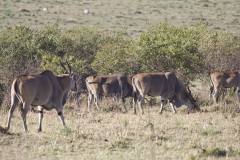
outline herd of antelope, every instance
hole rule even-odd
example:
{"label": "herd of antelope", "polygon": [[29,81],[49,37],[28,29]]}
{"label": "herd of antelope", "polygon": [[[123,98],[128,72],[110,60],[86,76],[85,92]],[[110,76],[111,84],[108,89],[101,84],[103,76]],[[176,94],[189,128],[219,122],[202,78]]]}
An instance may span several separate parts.
{"label": "herd of antelope", "polygon": [[[187,86],[178,78],[174,72],[167,72],[165,73],[156,72],[152,73],[141,73],[131,76],[123,74],[119,74],[103,76],[104,75],[90,76],[86,78],[86,83],[88,94],[88,111],[90,112],[93,101],[98,109],[99,109],[99,100],[103,97],[112,97],[122,100],[124,110],[127,111],[125,104],[125,98],[129,97],[133,97],[133,104],[134,112],[136,115],[136,103],[139,107],[139,109],[143,115],[144,111],[142,106],[145,96],[149,96],[154,97],[159,96],[162,101],[169,101],[172,110],[175,114],[177,108],[183,105],[187,106],[189,111],[195,110],[200,112],[200,107],[194,98],[188,86]],[[67,62],[67,67],[62,62],[61,65],[69,74],[55,75],[51,71],[47,70],[39,74],[27,74],[18,76],[13,82],[11,88],[11,104],[8,116],[6,131],[10,130],[10,125],[13,113],[17,105],[20,104],[21,118],[22,116],[25,131],[28,131],[27,124],[27,114],[31,107],[37,107],[39,115],[39,123],[38,131],[41,132],[42,130],[43,110],[50,110],[55,109],[61,121],[63,126],[65,126],[63,111],[63,108],[69,91],[76,91],[77,87],[77,77],[73,73],[69,64]],[[210,94],[213,98],[214,102],[218,102],[221,91],[227,88],[235,88],[239,101],[240,99],[240,73],[236,71],[227,71],[225,72],[214,72],[210,73],[210,77],[212,86],[210,88]],[[158,112],[162,113],[163,107],[163,103],[161,103],[160,111]]]}

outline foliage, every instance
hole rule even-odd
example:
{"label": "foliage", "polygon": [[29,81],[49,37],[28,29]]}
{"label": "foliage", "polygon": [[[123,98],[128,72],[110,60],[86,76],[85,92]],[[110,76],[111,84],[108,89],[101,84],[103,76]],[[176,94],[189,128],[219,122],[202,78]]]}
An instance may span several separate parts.
{"label": "foliage", "polygon": [[223,32],[212,31],[201,25],[193,27],[178,27],[166,24],[159,24],[142,33],[139,38],[134,39],[123,33],[106,32],[102,32],[94,28],[88,28],[84,27],[65,30],[60,29],[57,25],[53,25],[47,26],[41,29],[35,30],[25,26],[17,26],[4,29],[0,31],[0,75],[1,93],[7,91],[9,95],[10,84],[17,75],[38,71],[46,69],[54,71],[57,75],[65,72],[60,65],[60,61],[68,61],[71,65],[74,71],[80,75],[83,75],[82,84],[84,83],[84,77],[95,73],[107,74],[121,72],[133,74],[139,72],[162,71],[167,71],[174,70],[189,78],[196,77],[196,74],[200,74],[213,69],[217,70],[236,69],[240,69],[239,60],[240,62],[240,38],[229,33]]}
{"label": "foliage", "polygon": [[99,73],[104,73],[104,74],[120,72],[123,73],[131,73],[132,71],[130,65],[131,61],[131,55],[129,54],[129,50],[132,42],[130,38],[125,36],[122,34],[119,34],[108,37],[108,39],[97,53],[95,59],[92,64],[93,68]]}
{"label": "foliage", "polygon": [[141,70],[146,72],[155,71],[178,70],[185,74],[194,73],[198,73],[201,69],[203,65],[201,60],[202,56],[198,50],[198,43],[199,35],[197,31],[193,28],[179,27],[171,26],[167,24],[161,24],[152,28],[148,31],[142,34],[137,42],[137,47],[136,51],[135,56],[138,60],[141,65],[142,63]]}
{"label": "foliage", "polygon": [[48,52],[50,54],[54,54],[60,56],[61,56],[61,37],[61,31],[58,27],[57,25],[52,25],[50,26],[46,26],[46,27],[42,29],[37,32],[36,37],[37,44],[36,45],[39,50],[42,51]]}
{"label": "foliage", "polygon": [[49,33],[54,33],[55,37],[56,38],[50,38],[54,40],[49,41],[49,37],[47,40],[50,44],[45,44],[45,46],[52,46],[53,50],[46,49],[49,47],[41,47],[42,51],[42,57],[43,59],[42,66],[44,69],[48,68],[53,69],[56,73],[61,73],[62,71],[59,64],[60,59],[63,59],[69,62],[73,68],[74,71],[81,74],[90,74],[94,71],[91,68],[91,63],[94,59],[95,55],[97,51],[101,45],[100,45],[104,40],[103,36],[100,33],[93,29],[85,28],[77,28],[65,31],[62,31],[59,35],[59,32],[52,32],[52,28],[49,28],[50,31],[44,32]]}
{"label": "foliage", "polygon": [[34,68],[38,67],[39,58],[38,51],[34,37],[34,31],[27,27],[21,26],[16,26],[16,27],[5,29],[7,30],[2,30],[0,33],[0,53],[1,77],[1,81],[4,83],[9,83],[9,81],[11,81],[13,77],[21,73],[26,72],[33,69]]}
{"label": "foliage", "polygon": [[233,34],[225,32],[214,31],[210,31],[205,28],[204,30],[201,30],[201,37],[199,41],[199,49],[200,51],[203,55],[205,57],[204,60],[205,65],[208,70],[223,70],[240,69],[240,63],[239,65],[240,57],[240,37],[234,36]]}

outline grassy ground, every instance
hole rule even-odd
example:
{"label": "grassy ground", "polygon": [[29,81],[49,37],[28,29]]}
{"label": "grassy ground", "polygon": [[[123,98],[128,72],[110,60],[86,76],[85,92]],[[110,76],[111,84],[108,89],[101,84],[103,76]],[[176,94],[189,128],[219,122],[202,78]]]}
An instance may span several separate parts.
{"label": "grassy ground", "polygon": [[[0,3],[0,27],[5,27],[20,24],[28,25],[34,27],[40,27],[49,24],[55,23],[64,28],[69,28],[75,26],[93,26],[105,30],[126,30],[131,35],[137,35],[151,26],[160,22],[166,22],[177,25],[192,25],[200,22],[207,24],[209,28],[229,31],[238,34],[240,33],[240,1],[236,0],[161,0],[163,1],[155,0],[120,0],[122,1],[114,0],[103,0],[99,1],[91,0],[42,0],[2,0]],[[83,13],[88,8],[88,14]]]}
{"label": "grassy ground", "polygon": [[[106,159],[184,159],[188,160],[201,159],[239,159],[240,155],[240,146],[239,142],[240,138],[240,115],[230,108],[214,106],[201,107],[204,112],[187,114],[184,108],[179,108],[177,114],[173,114],[167,106],[162,115],[158,114],[158,106],[145,107],[145,115],[141,116],[133,114],[133,110],[131,108],[128,113],[123,113],[119,111],[109,111],[107,107],[101,112],[94,111],[90,113],[85,112],[86,108],[84,101],[80,112],[69,108],[65,110],[66,121],[68,128],[64,130],[55,112],[46,112],[43,125],[43,133],[37,133],[37,113],[30,113],[28,116],[29,133],[24,132],[21,119],[20,114],[16,112],[12,122],[10,134],[0,134],[0,159],[8,160],[13,159],[23,160],[24,159]],[[7,118],[5,113],[2,110],[0,125],[4,127]],[[109,107],[113,106],[107,102]]]}

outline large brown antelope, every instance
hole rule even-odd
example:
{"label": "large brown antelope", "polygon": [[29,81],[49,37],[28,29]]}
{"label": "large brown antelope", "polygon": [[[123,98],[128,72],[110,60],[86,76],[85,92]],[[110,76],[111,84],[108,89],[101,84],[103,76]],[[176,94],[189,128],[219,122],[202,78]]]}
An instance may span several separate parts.
{"label": "large brown antelope", "polygon": [[[139,95],[137,101],[139,108],[143,114],[144,112],[142,107],[142,103],[145,97],[146,96],[150,96],[154,97],[156,96],[160,96],[162,100],[169,100],[170,103],[172,107],[172,109],[175,114],[176,111],[174,106],[179,107],[182,105],[187,105],[189,110],[195,109],[200,110],[198,105],[193,97],[189,88],[184,86],[184,84],[176,77],[175,73],[171,72],[168,72],[164,73],[140,73],[133,76],[132,80],[133,90]],[[160,113],[162,113],[163,107],[163,102],[160,109]],[[134,112],[136,115],[136,107],[134,104]]]}
{"label": "large brown antelope", "polygon": [[[16,78],[13,82],[11,88],[11,106],[9,111],[7,127],[6,130],[8,131],[10,128],[11,119],[14,111],[18,103],[21,103],[20,109],[25,131],[28,132],[27,123],[26,119],[27,115],[31,105],[34,109],[34,107],[38,107],[39,113],[39,121],[38,132],[42,131],[43,110],[50,110],[55,109],[64,127],[65,123],[63,113],[63,109],[67,93],[71,90],[76,90],[76,77],[72,74],[70,65],[68,63],[69,70],[69,74],[66,74],[55,76],[51,71],[47,70],[39,74],[31,74],[21,75]],[[61,63],[65,70],[67,70],[65,66]]]}
{"label": "large brown antelope", "polygon": [[[111,97],[120,98],[123,102],[124,104],[126,96],[127,97],[131,97],[133,93],[132,91],[133,91],[131,83],[131,81],[129,81],[129,77],[123,74],[117,74],[113,75],[106,75],[90,76],[86,78],[86,84],[88,92],[88,110],[89,112],[93,102],[94,101],[97,108],[99,111],[99,104],[98,106],[99,99],[101,99],[103,97]],[[127,111],[125,104],[124,105],[124,110]]]}
{"label": "large brown antelope", "polygon": [[237,71],[226,71],[222,72],[218,71],[215,71],[210,73],[210,77],[212,85],[210,88],[210,96],[212,96],[215,104],[216,103],[219,101],[219,96],[226,90],[224,89],[231,88],[235,88],[233,89],[238,91],[237,92],[238,99],[240,102],[240,73]]}

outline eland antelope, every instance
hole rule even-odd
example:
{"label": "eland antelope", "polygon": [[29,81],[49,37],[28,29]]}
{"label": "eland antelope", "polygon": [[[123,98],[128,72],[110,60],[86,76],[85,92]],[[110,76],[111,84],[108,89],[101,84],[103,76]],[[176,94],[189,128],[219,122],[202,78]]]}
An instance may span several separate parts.
{"label": "eland antelope", "polygon": [[[99,99],[101,99],[103,97],[110,97],[119,98],[125,103],[125,98],[133,96],[133,91],[131,83],[131,77],[123,74],[116,74],[114,75],[105,75],[107,76],[102,75],[94,76],[90,76],[86,78],[86,84],[88,92],[88,110],[89,112],[93,102],[94,101],[97,108],[99,111],[99,104],[98,106]],[[124,108],[126,112],[127,110],[125,104],[124,104]]]}
{"label": "eland antelope", "polygon": [[217,103],[222,92],[223,94],[227,88],[234,88],[234,92],[236,89],[237,91],[238,100],[240,101],[240,73],[237,71],[226,71],[222,72],[218,71],[215,71],[210,73],[210,77],[212,86],[210,88],[210,96],[212,96],[215,104],[216,103]]}
{"label": "eland antelope", "polygon": [[8,116],[7,129],[6,127],[7,132],[10,128],[11,119],[14,111],[18,103],[22,104],[21,105],[20,109],[25,131],[28,132],[26,117],[31,105],[34,109],[34,107],[38,107],[39,113],[39,121],[38,132],[42,131],[43,110],[49,110],[56,109],[58,115],[64,127],[65,123],[63,113],[63,107],[66,100],[65,100],[67,93],[71,90],[76,90],[76,78],[71,72],[70,65],[69,67],[69,74],[65,74],[56,76],[51,71],[47,70],[39,74],[31,74],[21,75],[16,78],[13,82],[11,88],[11,105]]}
{"label": "eland antelope", "polygon": [[[132,81],[133,88],[134,92],[137,92],[139,96],[138,97],[137,101],[139,108],[143,114],[144,112],[142,107],[142,103],[145,97],[146,96],[150,96],[154,97],[156,96],[160,96],[162,100],[169,100],[170,103],[172,107],[172,109],[175,114],[176,111],[174,106],[179,107],[182,105],[187,105],[189,110],[191,109],[195,109],[200,110],[199,107],[196,102],[191,93],[190,89],[185,87],[183,83],[176,77],[175,73],[171,72],[167,72],[165,73],[140,73],[133,76]],[[160,112],[161,113],[162,113],[163,107],[163,103],[161,103]],[[134,112],[136,115],[136,107],[134,104]]]}

